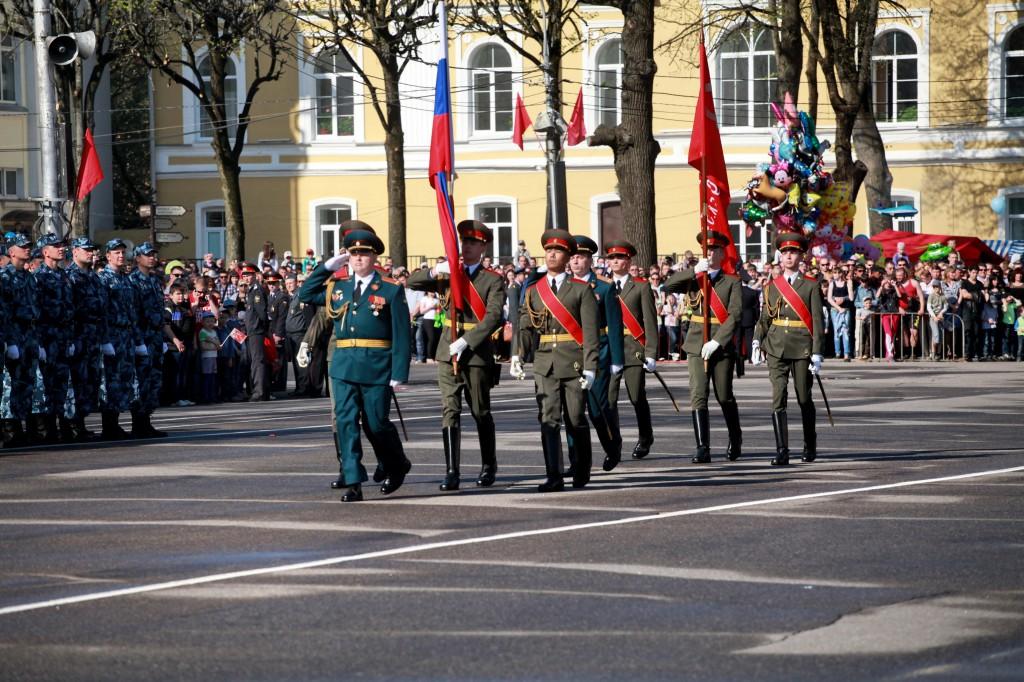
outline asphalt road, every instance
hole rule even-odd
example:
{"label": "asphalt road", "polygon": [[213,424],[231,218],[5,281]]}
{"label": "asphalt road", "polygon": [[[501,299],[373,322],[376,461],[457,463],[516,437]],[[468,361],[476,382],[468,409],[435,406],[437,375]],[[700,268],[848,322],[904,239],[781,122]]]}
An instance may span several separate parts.
{"label": "asphalt road", "polygon": [[[400,395],[414,467],[405,487],[387,499],[370,486],[364,503],[342,504],[328,487],[337,470],[329,440],[326,399],[163,409],[153,422],[173,435],[166,440],[0,454],[0,680],[89,679],[285,680],[346,679],[573,680],[1024,680],[1024,370],[1018,363],[875,365],[827,363],[824,372],[837,427],[828,427],[818,398],[820,458],[814,463],[773,469],[769,387],[763,367],[737,382],[745,436],[743,459],[724,462],[724,423],[712,410],[713,465],[690,465],[692,442],[684,365],[661,367],[685,413],[676,415],[660,388],[650,383],[656,441],[650,456],[595,475],[587,489],[543,496],[534,490],[544,475],[532,382],[503,381],[494,394],[500,468],[497,486],[474,488],[478,453],[471,418],[464,419],[464,489],[453,494],[437,491],[443,472],[438,400],[431,366],[414,367],[413,383]],[[621,404],[627,446],[636,438],[630,406]],[[799,443],[799,419],[792,420],[792,443]]]}

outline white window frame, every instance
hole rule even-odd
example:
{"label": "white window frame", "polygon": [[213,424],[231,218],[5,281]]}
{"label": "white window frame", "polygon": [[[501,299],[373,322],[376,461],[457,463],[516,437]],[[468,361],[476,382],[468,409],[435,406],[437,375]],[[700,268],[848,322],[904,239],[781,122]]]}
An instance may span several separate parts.
{"label": "white window frame", "polygon": [[997,196],[1002,198],[1005,202],[1006,208],[998,217],[998,230],[999,238],[1005,240],[1009,240],[1013,238],[1010,232],[1010,224],[1009,203],[1011,198],[1024,198],[1024,185],[1020,185],[1002,188],[998,191]]}
{"label": "white window frame", "polygon": [[617,77],[617,89],[615,109],[615,125],[622,121],[622,108],[621,97],[623,81],[623,74],[624,64],[619,64],[617,69],[602,69],[598,63],[598,59],[602,52],[614,42],[618,41],[621,47],[622,40],[621,35],[609,34],[594,49],[591,64],[592,71],[590,81],[591,94],[593,103],[593,122],[595,127],[600,124],[599,117],[601,113],[599,93],[601,89],[599,75],[604,71],[614,71]]}
{"label": "white window frame", "polygon": [[[9,104],[17,104],[19,100],[20,90],[19,74],[21,65],[19,57],[20,46],[18,41],[12,36],[3,36],[0,41],[4,40],[10,41],[10,45],[4,45],[0,42],[0,59],[8,54],[10,55],[13,62],[13,67],[12,71],[13,77],[13,88],[14,94],[13,99],[4,99],[0,98],[0,103]],[[2,93],[2,80],[0,80],[0,93]],[[2,79],[2,71],[0,71],[0,79]]]}
{"label": "white window frame", "polygon": [[[894,103],[898,102],[897,93],[899,81],[897,72],[899,63],[913,59],[916,63],[916,77],[917,93],[914,106],[918,109],[914,121],[901,121],[897,118],[890,120],[875,119],[878,125],[899,126],[907,126],[916,127],[920,116],[920,97],[922,84],[920,76],[920,66],[921,62],[920,47],[913,32],[899,27],[894,27],[881,31],[877,31],[875,39],[889,34],[898,33],[910,38],[915,47],[915,55],[907,55],[877,56],[872,52],[872,84],[874,88],[874,66],[876,62],[886,62],[892,65],[892,82],[887,84],[889,103],[897,107]],[[878,107],[873,97],[873,106]]]}
{"label": "white window frame", "polygon": [[[349,197],[323,197],[309,202],[309,219],[307,236],[308,244],[313,246],[316,255],[328,258],[335,254],[320,254],[321,238],[321,229],[319,223],[319,209],[335,206],[347,206],[351,214],[350,220],[358,220],[358,203],[356,199]],[[340,234],[339,230],[336,240],[337,247],[341,247]],[[304,253],[307,247],[302,247],[301,252]]]}
{"label": "white window frame", "polygon": [[[1005,106],[1004,47],[1007,39],[1012,31],[1024,25],[1024,17],[1019,13],[1024,13],[1024,2],[987,4],[989,38],[988,65],[988,126],[1017,125],[1024,125],[1024,117],[1004,118]],[[1013,21],[1009,18],[1016,13],[1017,17]]]}
{"label": "white window frame", "polygon": [[902,223],[909,222],[913,222],[913,230],[907,234],[920,234],[922,229],[921,224],[921,195],[919,191],[914,190],[893,188],[890,192],[893,202],[893,206],[901,205],[903,203],[897,199],[901,198],[910,199],[913,203],[914,208],[917,209],[917,213],[912,217],[892,218],[894,224],[898,221]]}
{"label": "white window frame", "polygon": [[[211,138],[201,136],[201,103],[189,88],[182,87],[183,125],[183,140],[185,144],[209,144]],[[247,82],[243,46],[240,54],[234,54],[230,57],[235,67],[237,111],[240,115],[243,110],[247,88]],[[204,48],[196,51],[195,56],[197,67],[206,58],[208,50]],[[194,75],[190,69],[184,69],[184,77],[190,79]],[[187,58],[183,50],[182,59]]]}
{"label": "white window frame", "polygon": [[225,202],[221,199],[215,199],[196,203],[194,207],[195,233],[195,255],[196,259],[202,259],[207,251],[206,247],[208,242],[208,232],[206,222],[206,215],[213,210],[219,210],[225,212],[225,228],[215,228],[216,230],[224,229],[225,252],[227,247],[227,241],[226,234],[227,230],[226,219],[226,211]]}
{"label": "white window frame", "polygon": [[[771,220],[766,220],[765,225],[761,232],[760,243],[755,245],[759,250],[755,257],[761,265],[772,262],[773,252],[772,241],[770,237],[772,230]],[[739,227],[737,233],[739,238],[735,245],[738,253],[740,264],[751,260],[752,255],[748,253],[748,243],[746,233],[746,225],[740,218],[738,221],[728,220],[731,227],[738,223]],[[747,200],[746,193],[732,193],[730,197],[730,205],[735,203],[741,207]]]}
{"label": "white window frame", "polygon": [[601,206],[606,203],[621,202],[621,196],[613,192],[591,196],[589,203],[590,225],[590,237],[598,244],[599,248],[603,248],[601,241]]}
{"label": "white window frame", "polygon": [[[470,140],[507,140],[510,145],[514,145],[511,138],[514,127],[514,108],[517,95],[522,97],[523,91],[522,77],[523,69],[522,56],[515,50],[496,38],[487,38],[475,42],[463,52],[459,61],[460,67],[456,72],[457,94],[457,107],[454,113],[456,125],[455,139]],[[474,123],[472,79],[473,70],[469,65],[476,51],[488,45],[495,45],[507,52],[511,60],[513,116],[513,128],[508,131],[476,131]]]}
{"label": "white window frame", "polygon": [[[716,100],[716,113],[718,117],[720,129],[724,132],[744,132],[761,131],[769,129],[775,125],[774,117],[770,116],[767,126],[758,126],[750,124],[751,116],[750,107],[754,106],[752,98],[748,100],[746,121],[745,125],[724,125],[725,116],[723,99],[724,95],[721,81],[722,71],[721,66],[722,46],[733,33],[740,30],[747,31],[758,28],[743,20],[738,20],[725,28],[718,34],[709,55],[709,68],[714,96]],[[775,60],[774,52],[757,52],[752,48],[747,54],[749,68],[747,81],[748,93],[752,90],[754,81],[753,74],[753,58],[758,55],[771,55],[771,60]],[[774,87],[769,95],[769,102],[774,100]],[[778,77],[777,73],[778,66],[777,61],[773,67],[776,72],[775,81]]]}
{"label": "white window frame", "polygon": [[[304,113],[297,117],[301,143],[353,145],[365,142],[365,109],[370,105],[367,101],[362,80],[354,73],[353,83],[354,115],[352,135],[342,136],[331,136],[317,135],[316,116],[316,108],[317,104],[315,66],[312,57],[323,48],[310,46],[308,39],[311,34],[305,33],[298,36],[298,54],[303,56],[297,60],[298,70],[299,110]],[[347,50],[355,66],[361,69],[363,62],[362,49],[356,46],[346,45]]]}
{"label": "white window frame", "polygon": [[[621,20],[613,19],[586,21],[582,26],[583,33],[582,40],[583,48],[582,63],[585,67],[583,90],[584,118],[587,130],[592,132],[597,126],[597,119],[596,110],[597,106],[595,70],[596,55],[604,43],[613,39],[620,39],[624,24]],[[604,8],[593,6],[586,11],[599,11]],[[569,105],[575,100],[570,100]],[[568,97],[572,96],[570,91]]]}
{"label": "white window frame", "polygon": [[[518,224],[518,200],[515,196],[503,195],[483,195],[468,199],[466,205],[467,215],[478,220],[477,209],[486,206],[499,204],[508,205],[511,209],[510,228],[511,260],[514,264],[519,239]],[[494,266],[500,263],[498,252],[499,238],[491,223],[487,225],[495,232],[488,254],[491,258]]]}
{"label": "white window frame", "polygon": [[879,24],[876,27],[876,37],[888,31],[899,30],[909,35],[914,41],[917,48],[918,97],[918,117],[916,122],[876,122],[881,129],[900,128],[925,128],[930,126],[930,9],[910,9],[905,14],[891,11],[879,11]]}

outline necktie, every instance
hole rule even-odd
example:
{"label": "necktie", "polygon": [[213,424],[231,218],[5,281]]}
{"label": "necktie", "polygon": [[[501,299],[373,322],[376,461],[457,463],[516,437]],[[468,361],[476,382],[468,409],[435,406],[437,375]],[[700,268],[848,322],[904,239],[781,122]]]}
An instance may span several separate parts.
{"label": "necktie", "polygon": [[551,289],[552,293],[557,293],[557,278],[552,278],[551,281]]}
{"label": "necktie", "polygon": [[356,285],[353,296],[354,300],[358,301],[361,296],[362,290],[362,285],[361,281],[357,280]]}
{"label": "necktie", "polygon": [[617,293],[621,294],[622,290],[622,285],[621,280],[616,280],[615,284],[616,284]]}

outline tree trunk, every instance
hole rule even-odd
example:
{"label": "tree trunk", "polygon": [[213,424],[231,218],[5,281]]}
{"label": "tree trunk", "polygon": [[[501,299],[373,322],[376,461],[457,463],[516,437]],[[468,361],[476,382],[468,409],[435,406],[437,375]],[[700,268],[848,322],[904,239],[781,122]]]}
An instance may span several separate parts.
{"label": "tree trunk", "polygon": [[[888,207],[892,206],[891,189],[893,179],[887,163],[883,141],[879,132],[869,99],[864,99],[853,129],[853,144],[859,159],[865,163],[868,169],[866,180],[867,202],[869,209],[873,207]],[[869,234],[873,235],[892,228],[892,217],[869,210]]]}
{"label": "tree trunk", "polygon": [[803,55],[803,47],[801,25],[801,0],[777,0],[777,9],[780,25],[775,34],[775,51],[777,62],[777,75],[776,100],[782,102],[787,92],[791,94],[794,102],[798,103]]}
{"label": "tree trunk", "polygon": [[[225,255],[226,261],[235,260],[241,262],[245,260],[245,234],[244,217],[240,184],[240,168],[230,153],[226,153],[217,149],[218,145],[215,140],[214,148],[220,177],[222,194],[225,204],[225,214],[226,234]],[[216,137],[223,135],[226,139],[226,133],[219,131],[215,133]],[[200,231],[197,226],[197,239]]]}
{"label": "tree trunk", "polygon": [[819,20],[816,5],[812,2],[809,6],[809,16],[807,22],[809,34],[808,40],[814,44],[809,51],[805,72],[805,78],[808,85],[807,102],[806,110],[813,120],[817,122],[817,116],[819,93],[817,80],[818,76],[817,70],[818,64],[817,56],[818,52],[815,48],[818,44],[820,32]]}
{"label": "tree trunk", "polygon": [[407,266],[407,221],[403,124],[401,110],[401,97],[399,89],[399,71],[397,61],[386,63],[384,70],[387,121],[385,141],[388,207],[388,252],[395,265]]}

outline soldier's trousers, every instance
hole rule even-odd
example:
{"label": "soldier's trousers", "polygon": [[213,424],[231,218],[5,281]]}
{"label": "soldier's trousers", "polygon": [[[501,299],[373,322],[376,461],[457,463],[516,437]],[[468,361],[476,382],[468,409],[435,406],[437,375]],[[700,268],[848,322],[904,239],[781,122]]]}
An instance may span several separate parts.
{"label": "soldier's trousers", "polygon": [[561,426],[563,413],[570,426],[574,429],[586,429],[589,435],[589,430],[585,417],[585,397],[578,377],[562,379],[552,376],[542,376],[535,373],[535,392],[539,410],[538,419],[542,426],[557,429]]}
{"label": "soldier's trousers", "polygon": [[624,381],[626,385],[628,397],[635,409],[640,439],[646,442],[653,440],[653,430],[645,386],[645,372],[642,365],[632,365],[624,368],[621,374],[610,378],[608,397],[611,411],[615,416],[615,423],[618,424],[618,403],[620,384]]}
{"label": "soldier's trousers", "polygon": [[464,391],[471,414],[478,423],[480,419],[490,416],[490,393],[493,379],[490,367],[459,365],[457,375],[453,373],[452,363],[447,362],[438,362],[438,382],[442,399],[442,428],[459,427],[462,408],[462,395]]}
{"label": "soldier's trousers", "polygon": [[[621,436],[608,398],[611,377],[610,366],[603,362],[597,373],[593,384],[587,392],[586,408],[592,424],[606,454],[613,454],[620,446]],[[571,457],[574,451],[574,435],[569,431],[566,435],[568,449]]]}
{"label": "soldier's trousers", "polygon": [[782,359],[769,355],[767,360],[769,379],[772,386],[772,393],[773,411],[786,409],[788,398],[788,385],[790,373],[793,377],[797,401],[801,408],[802,413],[814,413],[814,406],[812,398],[812,388],[813,378],[809,371],[810,360],[806,358],[791,360]]}
{"label": "soldier's trousers", "polygon": [[110,341],[114,349],[114,355],[103,357],[104,371],[104,380],[100,392],[101,409],[105,411],[126,412],[135,398],[135,367],[133,343],[129,329],[110,329]]}
{"label": "soldier's trousers", "polygon": [[298,366],[297,354],[304,337],[303,333],[293,334],[288,335],[286,339],[287,353],[287,357],[291,360],[295,382],[295,392],[302,394],[308,394],[310,386],[310,367],[303,368]]}
{"label": "soldier's trousers", "polygon": [[407,460],[397,430],[389,418],[392,389],[386,384],[363,384],[330,378],[334,405],[334,412],[340,456],[340,473],[346,485],[351,486],[368,480],[367,472],[362,462],[363,453],[359,430],[359,419],[361,411],[365,420],[364,427],[378,446],[376,453],[385,472],[394,471]]}
{"label": "soldier's trousers", "polygon": [[253,397],[262,400],[269,400],[269,369],[265,359],[264,341],[266,337],[262,335],[250,334],[245,341],[248,352],[252,391]]}
{"label": "soldier's trousers", "polygon": [[132,404],[132,411],[148,415],[153,413],[158,408],[163,375],[163,339],[154,335],[145,340],[145,344],[148,350],[148,355],[134,355],[137,383],[137,392],[136,399]]}
{"label": "soldier's trousers", "polygon": [[38,355],[38,346],[33,338],[22,338],[18,344],[21,357],[16,361],[5,358],[4,363],[5,369],[3,381],[3,395],[0,410],[4,419],[14,419],[19,420],[26,419],[32,413],[33,395],[36,383],[36,375]]}
{"label": "soldier's trousers", "polygon": [[723,406],[736,403],[733,391],[733,381],[736,359],[735,355],[719,349],[713,354],[708,363],[708,373],[705,372],[704,362],[699,354],[694,354],[688,361],[689,384],[692,410],[698,410],[707,409],[709,393],[709,375],[714,387],[715,396],[719,404]]}
{"label": "soldier's trousers", "polygon": [[99,404],[99,392],[103,376],[103,357],[101,352],[95,344],[88,344],[77,352],[71,363],[71,379],[74,397],[74,417],[84,417],[96,410]]}
{"label": "soldier's trousers", "polygon": [[[67,409],[68,393],[71,382],[71,376],[70,359],[66,355],[67,345],[63,343],[52,341],[44,344],[47,361],[38,364],[38,368],[42,378],[43,389],[41,401],[35,413],[63,417],[69,416],[70,410]],[[42,330],[43,339],[52,334],[52,331]]]}

